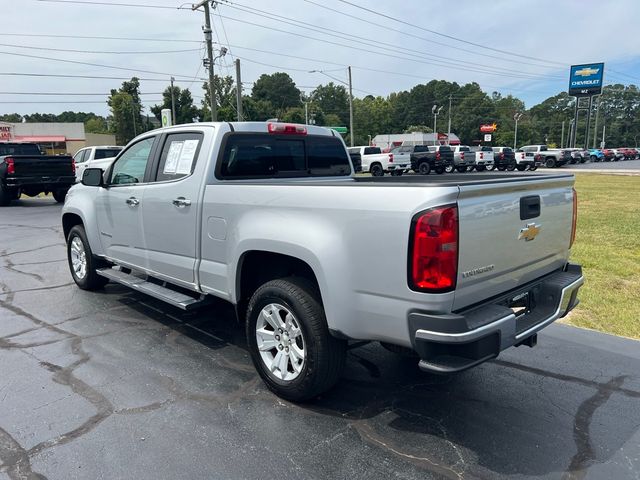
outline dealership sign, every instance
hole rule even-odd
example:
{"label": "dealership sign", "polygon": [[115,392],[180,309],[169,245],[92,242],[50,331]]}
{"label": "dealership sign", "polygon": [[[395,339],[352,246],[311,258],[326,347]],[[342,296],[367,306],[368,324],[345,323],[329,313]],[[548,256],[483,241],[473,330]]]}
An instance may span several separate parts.
{"label": "dealership sign", "polygon": [[485,133],[492,133],[496,131],[497,127],[496,123],[492,123],[494,124],[482,124],[480,127],[480,132]]}
{"label": "dealership sign", "polygon": [[8,141],[13,139],[13,125],[11,124],[5,123],[1,123],[0,121],[0,141]]}
{"label": "dealership sign", "polygon": [[574,65],[570,67],[569,95],[574,96],[586,96],[599,95],[602,91],[604,67],[604,63],[596,63],[592,64]]}

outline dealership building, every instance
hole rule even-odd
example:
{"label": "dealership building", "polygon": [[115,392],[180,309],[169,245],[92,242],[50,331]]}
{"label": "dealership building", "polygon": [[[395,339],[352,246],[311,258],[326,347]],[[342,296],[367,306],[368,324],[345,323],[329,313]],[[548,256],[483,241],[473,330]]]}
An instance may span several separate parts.
{"label": "dealership building", "polygon": [[405,145],[455,145],[459,145],[460,141],[457,135],[444,133],[429,133],[413,132],[415,133],[395,134],[380,134],[375,136],[372,140],[372,145],[377,146],[384,150],[398,146]]}
{"label": "dealership building", "polygon": [[0,122],[0,142],[26,142],[38,144],[43,152],[51,155],[68,153],[73,155],[80,149],[87,146],[106,145],[115,145],[115,136],[110,134],[95,134],[85,132],[85,127],[83,123],[14,123]]}

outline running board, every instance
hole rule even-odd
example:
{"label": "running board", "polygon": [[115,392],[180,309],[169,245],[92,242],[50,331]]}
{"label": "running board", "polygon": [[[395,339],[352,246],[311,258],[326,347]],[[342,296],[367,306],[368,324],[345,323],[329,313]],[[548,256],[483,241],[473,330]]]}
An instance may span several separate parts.
{"label": "running board", "polygon": [[190,310],[209,303],[209,296],[201,295],[199,299],[172,289],[146,280],[131,274],[111,268],[103,268],[95,270],[99,275],[126,286],[132,289],[146,294],[163,301],[183,310]]}

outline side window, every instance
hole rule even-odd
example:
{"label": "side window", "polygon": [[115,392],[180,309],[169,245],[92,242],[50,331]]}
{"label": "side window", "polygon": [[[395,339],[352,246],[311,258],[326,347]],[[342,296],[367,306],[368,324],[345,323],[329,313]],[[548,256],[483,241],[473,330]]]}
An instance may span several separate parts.
{"label": "side window", "polygon": [[146,168],[148,163],[155,137],[150,137],[139,141],[127,149],[118,159],[114,164],[111,175],[111,185],[143,183]]}
{"label": "side window", "polygon": [[191,132],[193,133],[176,133],[167,135],[160,156],[158,167],[154,181],[163,181],[179,179],[190,175],[193,173],[201,146],[203,138],[203,133]]}
{"label": "side window", "polygon": [[86,159],[88,150],[81,150],[76,153],[74,157],[73,157],[76,164],[84,163]]}

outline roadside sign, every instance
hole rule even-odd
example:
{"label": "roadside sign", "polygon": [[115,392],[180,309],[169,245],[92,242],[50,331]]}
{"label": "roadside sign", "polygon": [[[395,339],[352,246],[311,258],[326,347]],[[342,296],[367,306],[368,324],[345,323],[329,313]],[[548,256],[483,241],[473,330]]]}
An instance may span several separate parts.
{"label": "roadside sign", "polygon": [[346,126],[328,126],[330,127],[325,127],[334,130],[339,133],[342,134],[347,134],[348,132],[348,130]]}
{"label": "roadside sign", "polygon": [[161,117],[162,127],[165,127],[172,126],[172,114],[171,109],[162,109],[161,112]]}
{"label": "roadside sign", "polygon": [[602,91],[604,67],[604,63],[593,63],[591,64],[572,65],[570,68],[569,89],[568,91],[569,95],[578,97],[581,96],[588,96],[599,95]]}
{"label": "roadside sign", "polygon": [[0,122],[0,140],[7,141],[13,139],[13,125],[6,123]]}
{"label": "roadside sign", "polygon": [[480,125],[480,132],[485,133],[490,133],[495,132],[497,128],[497,124],[495,123],[491,124],[484,124]]}
{"label": "roadside sign", "polygon": [[485,134],[484,137],[484,142],[491,142],[492,140],[492,135],[490,134]]}

